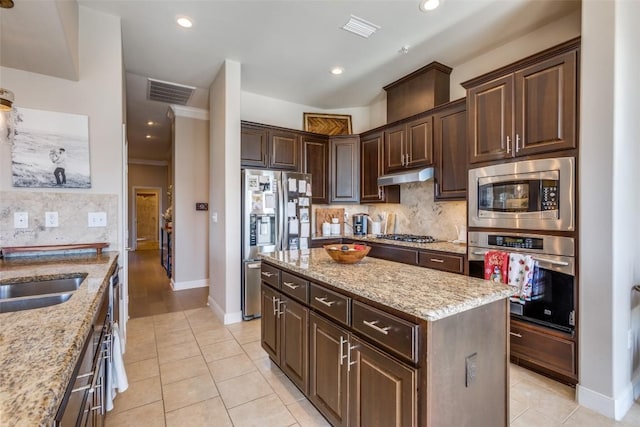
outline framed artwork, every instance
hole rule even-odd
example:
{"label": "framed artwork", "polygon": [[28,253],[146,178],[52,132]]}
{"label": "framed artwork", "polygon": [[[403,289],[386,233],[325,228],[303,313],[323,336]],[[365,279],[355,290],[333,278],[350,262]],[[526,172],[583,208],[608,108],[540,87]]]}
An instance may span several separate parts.
{"label": "framed artwork", "polygon": [[351,115],[328,114],[310,113],[303,113],[304,127],[305,131],[329,135],[347,135],[352,133]]}
{"label": "framed artwork", "polygon": [[16,107],[15,133],[12,144],[12,175],[14,187],[45,188],[91,188],[89,145],[89,139],[88,116],[46,111]]}

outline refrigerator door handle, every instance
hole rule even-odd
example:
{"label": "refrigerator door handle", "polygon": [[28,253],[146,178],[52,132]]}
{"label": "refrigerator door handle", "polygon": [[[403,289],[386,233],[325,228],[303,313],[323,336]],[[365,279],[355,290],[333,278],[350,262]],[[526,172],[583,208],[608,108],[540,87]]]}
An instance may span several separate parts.
{"label": "refrigerator door handle", "polygon": [[285,204],[285,189],[286,187],[283,182],[287,177],[283,173],[277,181],[278,197],[278,217],[279,225],[280,229],[278,235],[277,250],[285,250],[288,245],[286,242],[288,242],[288,230],[286,230],[287,222],[287,216]]}

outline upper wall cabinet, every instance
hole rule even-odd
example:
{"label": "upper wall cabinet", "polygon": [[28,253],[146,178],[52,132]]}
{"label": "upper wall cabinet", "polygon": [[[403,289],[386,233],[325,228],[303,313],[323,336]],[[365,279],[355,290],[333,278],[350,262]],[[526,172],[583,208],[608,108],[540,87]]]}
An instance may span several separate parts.
{"label": "upper wall cabinet", "polygon": [[304,135],[302,139],[303,159],[302,172],[312,174],[312,203],[317,204],[329,204],[329,138],[315,137]]}
{"label": "upper wall cabinet", "polygon": [[387,202],[400,203],[400,185],[382,187],[378,185],[377,181],[383,170],[383,132],[375,132],[361,135],[360,152],[360,203],[383,203]]}
{"label": "upper wall cabinet", "polygon": [[391,126],[384,130],[384,139],[383,170],[384,174],[401,171],[402,170],[427,166],[433,164],[433,134],[432,115],[417,118],[411,121]]}
{"label": "upper wall cabinet", "polygon": [[466,199],[467,179],[467,163],[466,104],[465,100],[461,99],[450,104],[442,110],[434,113],[434,183],[435,187],[434,196],[436,200]]}
{"label": "upper wall cabinet", "polygon": [[242,123],[241,132],[241,166],[251,168],[266,168],[291,171],[299,171],[301,154],[300,145],[300,137],[295,131],[266,127],[256,124]]}
{"label": "upper wall cabinet", "polygon": [[475,163],[499,160],[548,152],[573,149],[577,147],[576,131],[577,125],[577,70],[579,47],[579,40],[574,40],[548,50],[496,71],[464,83],[467,93],[467,115],[469,150],[469,163]]}
{"label": "upper wall cabinet", "polygon": [[330,203],[355,203],[359,202],[360,190],[359,191],[360,173],[359,159],[360,140],[358,135],[351,135],[347,136],[333,136],[330,140]]}

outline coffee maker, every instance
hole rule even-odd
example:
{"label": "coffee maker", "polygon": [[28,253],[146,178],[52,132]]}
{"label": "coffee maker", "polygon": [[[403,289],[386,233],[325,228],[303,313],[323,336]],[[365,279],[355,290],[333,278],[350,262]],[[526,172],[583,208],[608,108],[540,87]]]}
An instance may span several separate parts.
{"label": "coffee maker", "polygon": [[353,230],[353,234],[357,236],[362,236],[367,235],[367,216],[369,215],[363,214],[352,214]]}

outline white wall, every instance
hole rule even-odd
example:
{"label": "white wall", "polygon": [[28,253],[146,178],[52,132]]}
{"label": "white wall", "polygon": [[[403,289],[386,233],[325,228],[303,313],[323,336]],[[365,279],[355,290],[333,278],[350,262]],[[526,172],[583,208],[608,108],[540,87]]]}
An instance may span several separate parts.
{"label": "white wall", "polygon": [[[241,321],[241,305],[240,301],[241,291],[240,275],[241,267],[241,244],[240,240],[241,220],[241,191],[240,168],[241,70],[240,63],[227,59],[218,72],[210,89],[209,101],[210,105],[210,216],[209,262],[210,280],[209,302],[211,307],[223,320],[225,324]],[[211,219],[211,215],[217,215],[217,223]]]}
{"label": "white wall", "polygon": [[[122,131],[123,115],[121,33],[119,17],[94,11],[80,6],[79,11],[79,40],[80,76],[77,82],[0,66],[0,86],[12,90],[15,94],[15,106],[84,115],[89,115],[89,136],[92,188],[87,190],[71,189],[56,189],[50,191],[69,193],[113,194],[118,195],[118,205],[122,205]],[[11,182],[11,152],[9,144],[0,144],[0,190],[20,192],[27,199],[37,192],[49,190],[13,188]],[[108,222],[118,223],[118,230],[122,230],[123,219],[121,210],[117,209],[117,218],[108,218]],[[53,205],[50,210],[58,209]]]}
{"label": "white wall", "polygon": [[173,162],[173,232],[172,240],[173,250],[173,271],[171,284],[174,290],[208,286],[208,242],[209,238],[208,211],[196,211],[195,206],[197,202],[209,203],[209,125],[207,111],[199,110],[203,119],[197,119],[183,115],[182,108],[172,107],[174,113],[172,154]]}
{"label": "white wall", "polygon": [[347,114],[352,116],[352,129],[353,133],[361,133],[371,128],[369,107],[365,107],[325,110],[313,107],[264,96],[244,91],[241,94],[241,119],[243,120],[288,128],[292,129],[303,130],[303,113],[307,112],[331,114]]}
{"label": "white wall", "polygon": [[581,112],[580,173],[581,198],[580,203],[580,383],[578,387],[578,403],[620,420],[633,403],[633,360],[631,351],[627,347],[627,335],[631,322],[632,286],[640,278],[637,245],[630,237],[638,234],[638,191],[630,187],[639,181],[637,135],[640,130],[636,119],[640,112],[637,76],[640,71],[640,62],[637,56],[637,41],[640,37],[637,22],[640,10],[639,3],[623,1],[608,2],[585,0],[582,4]]}

